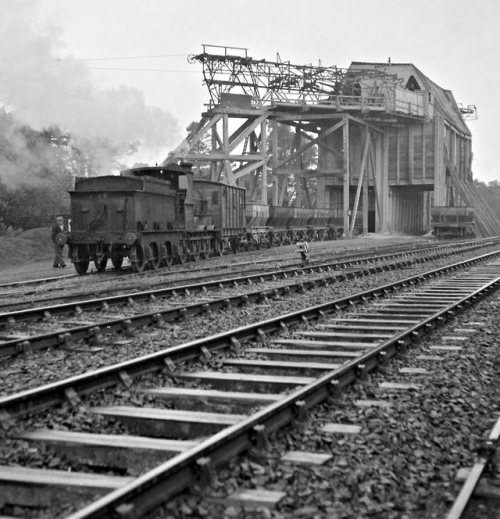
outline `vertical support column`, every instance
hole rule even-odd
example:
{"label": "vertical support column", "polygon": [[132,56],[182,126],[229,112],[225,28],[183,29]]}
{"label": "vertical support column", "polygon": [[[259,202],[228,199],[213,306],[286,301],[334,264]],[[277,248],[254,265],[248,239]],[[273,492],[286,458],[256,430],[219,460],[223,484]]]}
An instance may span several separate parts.
{"label": "vertical support column", "polygon": [[470,182],[472,181],[471,162],[471,144],[470,139],[466,138],[465,141],[465,156],[464,161],[465,170],[466,174],[465,175],[466,180]]}
{"label": "vertical support column", "polygon": [[389,190],[388,173],[389,141],[388,134],[385,132],[377,139],[376,168],[375,179],[378,187],[376,196],[379,196],[379,229],[381,233],[389,233],[390,223]]}
{"label": "vertical support column", "polygon": [[[248,176],[249,182],[250,182],[249,186],[249,190],[247,192],[247,196],[249,193],[249,201],[253,203],[257,202],[259,199],[256,194],[256,190],[258,186],[259,173],[258,169],[250,172]],[[256,137],[254,132],[249,133],[249,150],[252,154],[256,152]]]}
{"label": "vertical support column", "polygon": [[441,206],[445,205],[446,199],[445,171],[444,160],[444,125],[442,117],[436,114],[434,121],[434,199],[433,203],[437,206]]}
{"label": "vertical support column", "polygon": [[349,199],[350,177],[350,163],[349,156],[350,152],[349,147],[349,121],[347,116],[344,116],[343,135],[343,232],[345,237],[350,237],[349,226]]}
{"label": "vertical support column", "polygon": [[414,184],[414,162],[415,164],[414,155],[414,128],[411,124],[408,128],[408,178],[409,184]]}
{"label": "vertical support column", "polygon": [[[363,181],[362,194],[362,203],[363,211],[362,215],[363,235],[365,235],[369,232],[368,225],[369,196],[369,175],[370,163],[369,156],[370,150],[368,149],[367,151]],[[366,126],[365,131],[365,140],[370,139],[368,143],[369,147],[372,146],[369,129]]]}
{"label": "vertical support column", "polygon": [[[294,173],[295,187],[296,195],[296,199],[299,200],[304,192],[303,183],[306,179],[301,175]],[[293,153],[297,152],[301,149],[302,145],[302,132],[300,127],[295,127],[295,133],[293,147]],[[302,152],[296,158],[299,162],[299,168],[302,173],[302,165],[303,161]]]}
{"label": "vertical support column", "polygon": [[400,163],[400,143],[401,133],[398,127],[397,126],[395,130],[396,132],[396,184],[399,186],[401,178]]}
{"label": "vertical support column", "polygon": [[225,175],[226,182],[233,183],[234,181],[230,164],[230,161],[227,159],[229,155],[229,131],[228,114],[224,114],[222,119],[223,129],[223,148],[222,152],[226,158],[223,163],[223,168]]}
{"label": "vertical support column", "polygon": [[264,164],[262,165],[261,186],[261,195],[260,200],[261,204],[266,205],[268,204],[267,187],[268,180],[267,161],[268,157],[267,152],[267,121],[268,120],[264,119],[261,124],[260,143],[260,149],[262,157],[264,160]]}
{"label": "vertical support column", "polygon": [[275,207],[279,205],[279,177],[277,173],[277,169],[276,165],[278,161],[278,151],[279,147],[278,138],[278,124],[276,120],[271,120],[271,127],[272,131],[271,134],[271,144],[272,166],[273,179],[272,192],[272,203]]}
{"label": "vertical support column", "polygon": [[[210,179],[213,181],[218,181],[217,162],[216,160],[211,160],[210,165]],[[217,137],[216,128],[214,124],[211,129],[211,152],[214,153],[217,149]]]}
{"label": "vertical support column", "polygon": [[[422,139],[422,178],[424,182],[426,179],[426,131],[427,123],[423,123],[422,126],[422,133],[421,131]],[[428,96],[424,96],[425,98]]]}
{"label": "vertical support column", "polygon": [[[326,180],[324,174],[320,174],[317,178],[317,189],[316,208],[324,208],[326,207],[325,203],[326,197],[325,191],[326,187]],[[319,156],[318,158],[318,164],[317,166],[318,170],[321,170],[321,160]],[[321,132],[321,130],[318,131],[318,137]],[[318,155],[319,155],[320,151],[318,145]]]}

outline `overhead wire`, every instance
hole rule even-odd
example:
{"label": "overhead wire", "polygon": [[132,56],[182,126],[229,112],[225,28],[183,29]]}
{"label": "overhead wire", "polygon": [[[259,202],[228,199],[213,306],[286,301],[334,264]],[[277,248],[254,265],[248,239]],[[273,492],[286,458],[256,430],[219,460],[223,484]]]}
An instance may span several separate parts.
{"label": "overhead wire", "polygon": [[151,72],[164,72],[187,73],[194,73],[199,74],[199,71],[189,70],[164,69],[137,68],[130,68],[108,67],[88,67],[88,69],[93,70],[104,70],[127,71]]}
{"label": "overhead wire", "polygon": [[[79,58],[67,58],[68,60],[81,62],[100,61],[132,60],[141,59],[151,59],[177,57],[186,57],[186,54],[163,54],[159,55],[128,56],[112,57]],[[122,67],[107,67],[91,66],[87,65],[87,68],[91,70],[127,71],[144,72],[161,72],[184,73],[199,73],[198,71],[190,70],[158,68],[144,68]],[[60,58],[56,61],[67,61],[63,58]]]}
{"label": "overhead wire", "polygon": [[85,58],[72,58],[76,61],[92,61],[115,60],[141,59],[163,58],[172,57],[187,57],[187,54],[165,54],[161,55],[155,55],[133,56],[107,57]]}

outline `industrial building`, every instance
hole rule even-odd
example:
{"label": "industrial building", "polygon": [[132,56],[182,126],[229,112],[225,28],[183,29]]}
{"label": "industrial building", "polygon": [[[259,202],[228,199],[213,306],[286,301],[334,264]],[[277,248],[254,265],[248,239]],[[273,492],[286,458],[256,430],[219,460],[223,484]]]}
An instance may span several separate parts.
{"label": "industrial building", "polygon": [[475,106],[460,107],[450,91],[438,86],[413,64],[353,62],[348,69],[319,65],[294,65],[277,57],[276,61],[256,60],[248,56],[248,49],[204,45],[202,53],[190,58],[203,64],[204,81],[210,94],[210,102],[199,123],[190,128],[189,135],[165,161],[180,160],[192,162],[199,176],[247,188],[247,221],[253,225],[269,225],[270,207],[281,208],[329,210],[344,236],[370,232],[423,234],[440,227],[452,232],[457,226],[459,235],[487,236],[500,234],[500,222],[473,185],[471,135],[466,119],[475,116]]}

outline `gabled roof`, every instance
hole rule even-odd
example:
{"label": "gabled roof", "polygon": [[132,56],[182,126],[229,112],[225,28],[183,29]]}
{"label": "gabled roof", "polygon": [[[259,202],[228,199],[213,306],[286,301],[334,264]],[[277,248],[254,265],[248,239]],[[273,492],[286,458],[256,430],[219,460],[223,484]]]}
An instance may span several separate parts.
{"label": "gabled roof", "polygon": [[358,62],[352,62],[349,70],[372,69],[379,70],[390,75],[394,75],[402,79],[402,85],[405,86],[408,82],[412,83],[411,77],[419,84],[421,90],[429,91],[433,94],[435,109],[439,110],[448,122],[458,130],[471,137],[471,132],[465,123],[451,91],[444,89],[435,83],[426,76],[416,67],[410,63],[380,63]]}

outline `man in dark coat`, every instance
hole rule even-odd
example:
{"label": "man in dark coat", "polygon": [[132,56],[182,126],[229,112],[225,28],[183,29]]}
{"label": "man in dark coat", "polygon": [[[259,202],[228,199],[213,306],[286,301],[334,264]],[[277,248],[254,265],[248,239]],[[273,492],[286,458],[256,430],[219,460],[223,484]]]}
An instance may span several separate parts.
{"label": "man in dark coat", "polygon": [[63,241],[63,245],[59,245],[56,238],[58,234],[64,233],[63,227],[64,221],[62,216],[57,216],[54,224],[51,229],[51,238],[53,242],[55,255],[53,266],[55,268],[59,267],[63,268],[66,266],[62,255],[63,253],[64,243]]}

